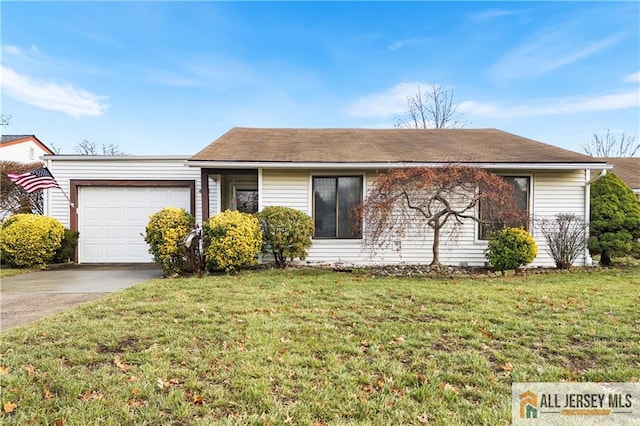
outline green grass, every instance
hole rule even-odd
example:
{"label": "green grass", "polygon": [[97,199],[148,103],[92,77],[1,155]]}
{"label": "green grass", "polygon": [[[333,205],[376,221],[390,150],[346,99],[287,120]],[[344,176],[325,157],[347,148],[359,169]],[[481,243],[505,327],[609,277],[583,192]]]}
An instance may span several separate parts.
{"label": "green grass", "polygon": [[38,270],[38,268],[12,268],[0,267],[0,279],[31,272]]}
{"label": "green grass", "polygon": [[150,281],[58,315],[3,334],[0,346],[0,379],[2,404],[12,412],[0,415],[2,424],[154,424],[172,425],[195,424],[478,424],[497,425],[510,423],[512,381],[640,381],[640,269],[624,268],[600,271],[544,274],[519,277],[462,279],[384,278],[310,270],[246,272],[237,275]]}

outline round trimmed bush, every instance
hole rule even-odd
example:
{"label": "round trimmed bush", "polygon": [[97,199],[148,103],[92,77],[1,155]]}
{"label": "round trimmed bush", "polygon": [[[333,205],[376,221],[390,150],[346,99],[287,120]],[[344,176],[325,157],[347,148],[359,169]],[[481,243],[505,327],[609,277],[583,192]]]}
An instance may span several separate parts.
{"label": "round trimmed bush", "polygon": [[258,219],[262,228],[264,249],[270,249],[274,256],[276,265],[281,268],[285,267],[287,259],[293,260],[295,258],[305,259],[307,254],[306,249],[310,247],[312,243],[311,239],[313,231],[313,219],[308,215],[301,211],[292,208],[279,206],[271,206],[265,208],[257,214]]}
{"label": "round trimmed bush", "polygon": [[537,245],[531,234],[527,231],[521,228],[505,228],[495,233],[489,241],[488,246],[485,252],[485,256],[492,266],[494,268],[500,271],[519,268],[532,262],[535,258],[537,254]]}
{"label": "round trimmed bush", "polygon": [[150,220],[146,227],[146,233],[144,238],[150,247],[149,252],[153,255],[155,262],[161,266],[165,275],[169,275],[182,273],[186,271],[187,264],[186,259],[186,247],[184,243],[186,237],[195,225],[195,221],[192,215],[188,213],[182,208],[171,207],[167,207],[150,216]]}
{"label": "round trimmed bush", "polygon": [[32,214],[16,214],[5,220],[0,231],[0,253],[2,260],[10,265],[18,267],[26,267],[50,263],[58,249],[60,248],[64,233],[64,227],[59,221],[51,217]]}
{"label": "round trimmed bush", "polygon": [[207,269],[211,271],[219,270],[230,271],[257,264],[257,257],[262,245],[262,233],[258,220],[255,216],[237,211],[231,211],[227,210],[214,216],[203,224],[203,237],[205,248],[204,253]]}

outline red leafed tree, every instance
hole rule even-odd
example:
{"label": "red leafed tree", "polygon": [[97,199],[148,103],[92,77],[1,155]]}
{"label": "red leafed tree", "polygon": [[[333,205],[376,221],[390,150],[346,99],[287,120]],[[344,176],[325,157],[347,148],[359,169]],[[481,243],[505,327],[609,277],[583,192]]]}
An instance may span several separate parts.
{"label": "red leafed tree", "polygon": [[365,225],[365,244],[371,248],[387,246],[404,234],[409,228],[425,227],[433,230],[433,259],[430,266],[440,267],[439,252],[441,233],[446,224],[460,225],[466,220],[482,223],[500,223],[506,225],[513,225],[526,220],[516,207],[513,186],[501,177],[482,169],[458,165],[446,165],[448,166],[396,169],[382,173],[377,177],[367,198],[360,207],[360,217]]}

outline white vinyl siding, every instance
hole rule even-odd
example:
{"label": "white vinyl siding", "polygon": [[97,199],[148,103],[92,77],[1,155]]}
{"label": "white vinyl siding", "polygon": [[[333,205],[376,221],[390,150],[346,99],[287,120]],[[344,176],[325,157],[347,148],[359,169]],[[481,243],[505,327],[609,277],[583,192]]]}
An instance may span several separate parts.
{"label": "white vinyl siding", "polygon": [[[558,214],[574,214],[586,221],[590,219],[585,217],[585,171],[552,172],[536,172],[533,199],[534,210],[532,214],[534,222],[531,229],[538,246],[538,255],[533,266],[555,266],[554,260],[546,253],[546,240],[536,225],[535,221],[545,218],[552,218]],[[584,256],[579,256],[576,260],[576,264],[582,265],[585,261]]]}
{"label": "white vinyl siding", "polygon": [[283,206],[293,208],[304,212],[311,215],[309,188],[310,177],[310,173],[305,171],[299,171],[263,170],[262,175],[262,186],[261,190],[262,208],[269,206]]}
{"label": "white vinyl siding", "polygon": [[208,196],[209,200],[209,217],[212,217],[219,213],[220,213],[220,208],[221,190],[220,185],[221,177],[218,175],[209,175],[208,178],[208,188],[209,192]]}
{"label": "white vinyl siding", "polygon": [[[325,263],[369,264],[373,263],[390,264],[398,263],[417,264],[429,264],[432,260],[433,230],[425,227],[411,230],[389,247],[372,252],[364,249],[359,241],[339,240],[314,240],[307,261]],[[518,174],[531,176],[530,215],[532,219],[544,216],[553,216],[559,213],[574,213],[584,219],[584,170],[551,172],[541,171]],[[483,266],[486,262],[484,251],[487,245],[486,241],[477,241],[477,226],[475,222],[468,220],[461,224],[450,223],[441,231],[440,260],[443,264],[454,265]],[[531,266],[554,266],[553,261],[546,252],[546,242],[533,223],[531,229],[538,246],[538,255]],[[366,177],[369,184],[373,181],[375,175],[371,173]],[[576,259],[576,264],[584,264],[584,256]]]}

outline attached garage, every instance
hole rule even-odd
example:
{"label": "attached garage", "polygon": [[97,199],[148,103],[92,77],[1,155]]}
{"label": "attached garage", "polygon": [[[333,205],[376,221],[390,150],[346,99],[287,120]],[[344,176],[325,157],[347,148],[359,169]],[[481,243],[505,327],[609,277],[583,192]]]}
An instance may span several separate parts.
{"label": "attached garage", "polygon": [[80,234],[76,259],[78,263],[148,263],[153,261],[143,236],[150,215],[168,206],[183,208],[195,216],[200,224],[200,202],[198,198],[200,170],[184,166],[186,157],[134,157],[66,156],[57,155],[45,158],[49,168],[63,190],[48,190],[47,214],[57,218],[68,228],[78,230]]}
{"label": "attached garage", "polygon": [[153,261],[143,236],[150,215],[167,206],[179,207],[191,212],[191,187],[107,186],[78,186],[77,225],[81,237],[78,246],[78,263],[141,263]]}

